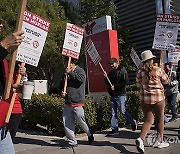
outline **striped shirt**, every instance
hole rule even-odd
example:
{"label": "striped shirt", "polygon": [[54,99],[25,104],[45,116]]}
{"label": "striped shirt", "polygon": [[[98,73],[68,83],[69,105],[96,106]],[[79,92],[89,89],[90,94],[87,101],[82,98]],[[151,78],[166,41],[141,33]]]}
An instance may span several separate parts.
{"label": "striped shirt", "polygon": [[167,84],[169,83],[169,79],[167,75],[164,70],[156,66],[154,66],[150,74],[151,74],[151,77],[149,77],[148,80],[145,74],[146,73],[145,70],[141,69],[138,72],[136,77],[136,81],[137,85],[140,89],[140,99],[142,103],[149,104],[155,104],[165,99],[164,93],[164,89],[163,84]]}

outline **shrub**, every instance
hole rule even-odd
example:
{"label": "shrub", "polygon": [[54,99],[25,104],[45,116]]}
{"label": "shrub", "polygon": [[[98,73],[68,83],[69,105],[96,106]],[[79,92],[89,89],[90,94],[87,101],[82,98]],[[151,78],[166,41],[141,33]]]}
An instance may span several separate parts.
{"label": "shrub", "polygon": [[[46,95],[38,94],[40,95],[33,94],[32,99],[30,100],[22,100],[23,110],[24,108],[23,116],[23,120],[25,123],[26,127],[31,127],[35,126],[39,124],[46,127],[49,132],[52,133],[58,134],[59,133],[64,134],[64,129],[63,125],[62,116],[64,105],[64,99],[61,98],[56,95]],[[84,111],[85,109],[85,114],[86,120],[91,129],[95,130],[93,131],[105,129],[110,128],[111,116],[110,97],[106,96],[104,96],[101,98],[99,103],[95,102],[93,102],[91,98],[87,97],[86,96]],[[140,106],[139,98],[138,93],[137,91],[128,91],[127,94],[127,109],[128,111],[135,119],[140,120],[143,118],[142,112]],[[118,113],[118,119],[120,124],[125,124],[126,122],[120,113]],[[82,130],[80,126],[76,123],[75,126],[77,132],[81,132]]]}
{"label": "shrub", "polygon": [[39,124],[43,126],[47,127],[48,131],[50,132],[63,131],[63,128],[62,115],[64,103],[64,99],[58,97],[54,95],[48,96],[50,95],[46,95],[38,94],[40,95],[33,94],[32,99],[30,100],[22,100],[23,107],[24,111],[23,112],[24,120],[26,120],[28,124],[28,125],[32,126],[33,125]]}

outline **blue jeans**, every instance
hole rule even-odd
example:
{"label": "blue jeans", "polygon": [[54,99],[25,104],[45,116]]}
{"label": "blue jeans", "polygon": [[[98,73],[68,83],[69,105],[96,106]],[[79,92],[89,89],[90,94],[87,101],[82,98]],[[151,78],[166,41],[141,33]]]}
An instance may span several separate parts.
{"label": "blue jeans", "polygon": [[172,114],[172,118],[177,118],[178,117],[175,104],[176,102],[177,93],[173,93],[170,95],[166,96],[168,104],[169,104]]}
{"label": "blue jeans", "polygon": [[135,121],[131,116],[126,110],[126,103],[127,99],[125,95],[121,96],[112,96],[110,100],[111,102],[112,116],[111,121],[111,125],[112,129],[114,129],[118,128],[117,112],[117,107],[119,110],[127,121],[132,125],[135,125]]}
{"label": "blue jeans", "polygon": [[[9,131],[6,136],[3,140],[0,140],[0,154],[15,154],[14,146],[13,145],[10,135]],[[1,132],[2,132],[0,129],[0,134],[1,136]]]}

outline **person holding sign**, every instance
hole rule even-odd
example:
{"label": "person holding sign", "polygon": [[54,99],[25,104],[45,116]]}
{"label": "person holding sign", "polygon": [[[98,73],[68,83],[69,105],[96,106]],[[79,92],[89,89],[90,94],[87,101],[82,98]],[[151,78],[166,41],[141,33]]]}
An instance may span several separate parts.
{"label": "person holding sign", "polygon": [[[76,66],[75,61],[76,60],[72,59],[70,65],[70,67],[67,67],[65,71],[68,77],[67,84],[67,88],[66,92],[63,91],[65,76],[63,76],[61,80],[59,89],[61,93],[61,95],[65,100],[65,104],[63,114],[63,120],[66,136],[68,140],[68,145],[67,145],[61,148],[69,148],[77,146],[77,140],[76,140],[74,132],[75,132],[75,119],[77,120],[85,132],[88,136],[88,140],[90,144],[94,141],[94,139],[92,131],[91,131],[86,123],[85,119],[83,105],[84,107],[85,96],[85,92],[86,76],[85,71],[77,65]],[[67,60],[66,63],[67,65]]]}
{"label": "person holding sign", "polygon": [[[3,68],[7,67],[7,63],[5,59],[5,58],[8,54],[7,48],[11,50],[9,51],[15,51],[10,49],[13,49],[18,47],[16,46],[19,46],[22,41],[22,40],[24,37],[22,36],[23,32],[21,31],[19,31],[14,33],[10,35],[9,35],[4,39],[0,42],[0,73],[0,100],[2,100],[3,94],[4,93],[5,79],[6,77],[4,73],[5,69]],[[2,125],[4,126],[0,127],[0,154],[15,154],[15,153],[11,138],[6,125]],[[3,25],[0,22],[0,33],[1,33]],[[1,110],[0,113],[2,112]]]}
{"label": "person holding sign", "polygon": [[159,133],[160,139],[157,144],[158,149],[159,148],[164,148],[169,146],[169,143],[167,143],[163,141],[164,121],[164,114],[165,102],[164,89],[163,84],[167,84],[169,83],[169,79],[167,75],[163,69],[157,66],[154,66],[153,62],[153,58],[155,58],[155,57],[150,50],[147,50],[143,52],[142,51],[141,56],[143,64],[142,68],[138,71],[136,78],[136,83],[140,90],[140,99],[143,112],[145,119],[145,120],[143,124],[139,138],[136,139],[136,143],[137,149],[140,153],[144,153],[144,145],[143,140],[144,140],[154,121],[154,113],[157,121],[157,132]]}
{"label": "person holding sign", "polygon": [[178,62],[177,70],[176,71],[178,84],[179,92],[180,94],[180,59]]}
{"label": "person holding sign", "polygon": [[[109,89],[108,91],[111,97],[110,101],[111,101],[112,116],[111,121],[112,133],[109,135],[114,135],[118,133],[118,127],[117,112],[117,108],[118,108],[125,118],[131,125],[133,131],[135,131],[137,128],[136,120],[132,118],[130,114],[126,111],[126,103],[127,99],[126,96],[126,92],[125,88],[127,83],[128,83],[128,76],[127,72],[125,68],[119,65],[118,60],[115,58],[111,58],[109,62],[110,65],[112,69],[109,73],[108,76],[106,72],[104,72],[104,76],[107,78],[104,78],[106,83],[109,87]],[[108,83],[107,76],[112,84],[112,86],[110,86],[109,81]]]}
{"label": "person holding sign", "polygon": [[169,76],[170,80],[169,84],[165,85],[165,93],[167,101],[167,103],[169,104],[172,114],[172,118],[168,121],[170,122],[177,121],[175,120],[179,117],[178,116],[176,108],[176,100],[178,92],[178,83],[176,73],[176,71],[172,71],[172,67],[173,67],[171,63],[169,62],[170,63],[166,63],[165,66],[165,71],[168,76]]}

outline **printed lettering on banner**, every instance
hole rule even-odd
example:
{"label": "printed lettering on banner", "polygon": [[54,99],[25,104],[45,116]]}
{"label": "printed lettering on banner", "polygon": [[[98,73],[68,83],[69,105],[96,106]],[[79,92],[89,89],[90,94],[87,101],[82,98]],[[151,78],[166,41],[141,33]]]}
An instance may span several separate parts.
{"label": "printed lettering on banner", "polygon": [[168,54],[168,61],[172,63],[172,65],[173,65],[177,66],[178,64],[179,59],[180,61],[180,48],[177,48],[173,51],[169,51]]}
{"label": "printed lettering on banner", "polygon": [[72,57],[72,58],[79,59],[79,56],[82,42],[84,30],[84,28],[78,26],[70,23],[67,23],[66,29],[64,42],[62,51],[62,55]]}
{"label": "printed lettering on banner", "polygon": [[180,21],[180,17],[179,15],[165,14],[158,14],[157,17],[155,33],[154,38],[153,44],[152,48],[154,49],[163,50],[174,50],[171,45],[175,45],[177,40],[178,29]]}
{"label": "printed lettering on banner", "polygon": [[36,15],[31,12],[26,10],[24,13],[24,18],[22,27],[22,31],[24,31],[24,35],[25,37],[22,42],[18,49],[16,60],[19,61],[24,62],[27,64],[34,65],[32,66],[37,66],[43,49],[47,35],[49,27],[50,27],[50,22]]}
{"label": "printed lettering on banner", "polygon": [[96,66],[100,61],[101,59],[93,43],[91,39],[90,38],[86,45],[86,49],[91,59]]}

